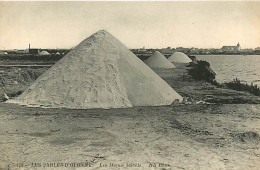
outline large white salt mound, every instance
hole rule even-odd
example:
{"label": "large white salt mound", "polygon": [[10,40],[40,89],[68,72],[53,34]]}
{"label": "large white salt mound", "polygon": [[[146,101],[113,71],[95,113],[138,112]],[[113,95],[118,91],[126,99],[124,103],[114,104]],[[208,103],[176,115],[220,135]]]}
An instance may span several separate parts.
{"label": "large white salt mound", "polygon": [[8,102],[31,106],[39,106],[57,108],[62,107],[78,109],[101,108],[115,108],[137,106],[146,106],[169,105],[176,99],[182,102],[182,97],[163,80],[139,59],[128,49],[108,32],[102,30],[87,38],[44,73],[25,91],[20,96]]}
{"label": "large white salt mound", "polygon": [[187,56],[187,55],[182,52],[176,52],[174,53],[167,59],[174,63],[188,63],[193,61]]}
{"label": "large white salt mound", "polygon": [[175,68],[175,66],[164,56],[158,51],[157,50],[154,54],[144,61],[149,67],[154,68]]}

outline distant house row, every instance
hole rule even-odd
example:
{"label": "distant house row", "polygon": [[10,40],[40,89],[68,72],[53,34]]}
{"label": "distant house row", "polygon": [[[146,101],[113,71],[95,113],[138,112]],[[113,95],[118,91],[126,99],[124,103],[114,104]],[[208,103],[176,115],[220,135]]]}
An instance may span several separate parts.
{"label": "distant house row", "polygon": [[44,50],[42,51],[39,50],[41,49],[28,49],[28,53],[30,54],[34,54],[45,55],[50,55],[50,53],[49,52]]}
{"label": "distant house row", "polygon": [[17,49],[2,51],[4,50],[0,50],[0,55],[15,54],[26,54],[43,55],[63,55],[70,51],[67,48],[66,50],[64,49],[59,50],[55,49],[45,49],[31,48],[33,49],[17,50]]}

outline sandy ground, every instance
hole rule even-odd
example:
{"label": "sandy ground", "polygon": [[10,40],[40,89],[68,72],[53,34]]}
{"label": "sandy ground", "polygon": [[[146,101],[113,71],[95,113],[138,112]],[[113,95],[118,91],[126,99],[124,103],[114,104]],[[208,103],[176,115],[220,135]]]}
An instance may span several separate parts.
{"label": "sandy ground", "polygon": [[[260,165],[260,136],[260,106],[257,98],[249,94],[235,91],[216,88],[204,82],[197,82],[187,75],[187,67],[179,66],[174,70],[156,70],[158,74],[170,84],[179,93],[191,99],[190,104],[178,104],[170,106],[152,107],[137,107],[125,109],[114,109],[104,110],[100,109],[84,110],[57,109],[30,108],[12,104],[0,103],[0,168],[6,169],[21,169],[34,169],[36,165],[40,169],[120,169],[124,168],[133,169],[246,169],[259,169]],[[211,100],[217,104],[195,104],[199,101],[206,101]],[[224,104],[222,103],[233,99],[233,104]],[[248,104],[236,104],[242,102]]]}

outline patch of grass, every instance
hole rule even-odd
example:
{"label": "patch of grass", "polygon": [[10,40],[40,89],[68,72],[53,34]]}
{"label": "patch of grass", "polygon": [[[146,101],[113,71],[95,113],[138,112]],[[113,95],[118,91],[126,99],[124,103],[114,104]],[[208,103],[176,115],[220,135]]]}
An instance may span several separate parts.
{"label": "patch of grass", "polygon": [[216,86],[220,88],[224,87],[224,85],[220,83],[219,84],[216,80],[212,80],[212,82],[210,82],[211,84]]}
{"label": "patch of grass", "polygon": [[250,85],[246,83],[242,83],[238,78],[236,78],[232,81],[227,83],[223,83],[229,88],[235,90],[242,91],[246,91],[257,96],[260,96],[260,89],[256,84],[255,86],[252,82]]}

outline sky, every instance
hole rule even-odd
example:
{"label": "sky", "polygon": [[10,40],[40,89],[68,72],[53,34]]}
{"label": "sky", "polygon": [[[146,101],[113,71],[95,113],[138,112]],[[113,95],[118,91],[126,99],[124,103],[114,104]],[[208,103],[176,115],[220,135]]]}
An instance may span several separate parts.
{"label": "sky", "polygon": [[0,49],[27,49],[30,42],[32,48],[71,48],[75,46],[92,34],[102,29],[106,30],[116,37],[129,48],[144,48],[183,47],[214,48],[220,48],[225,45],[235,45],[239,42],[242,48],[253,48],[260,47],[260,1],[256,2],[233,2],[172,2],[18,2],[0,2]]}

